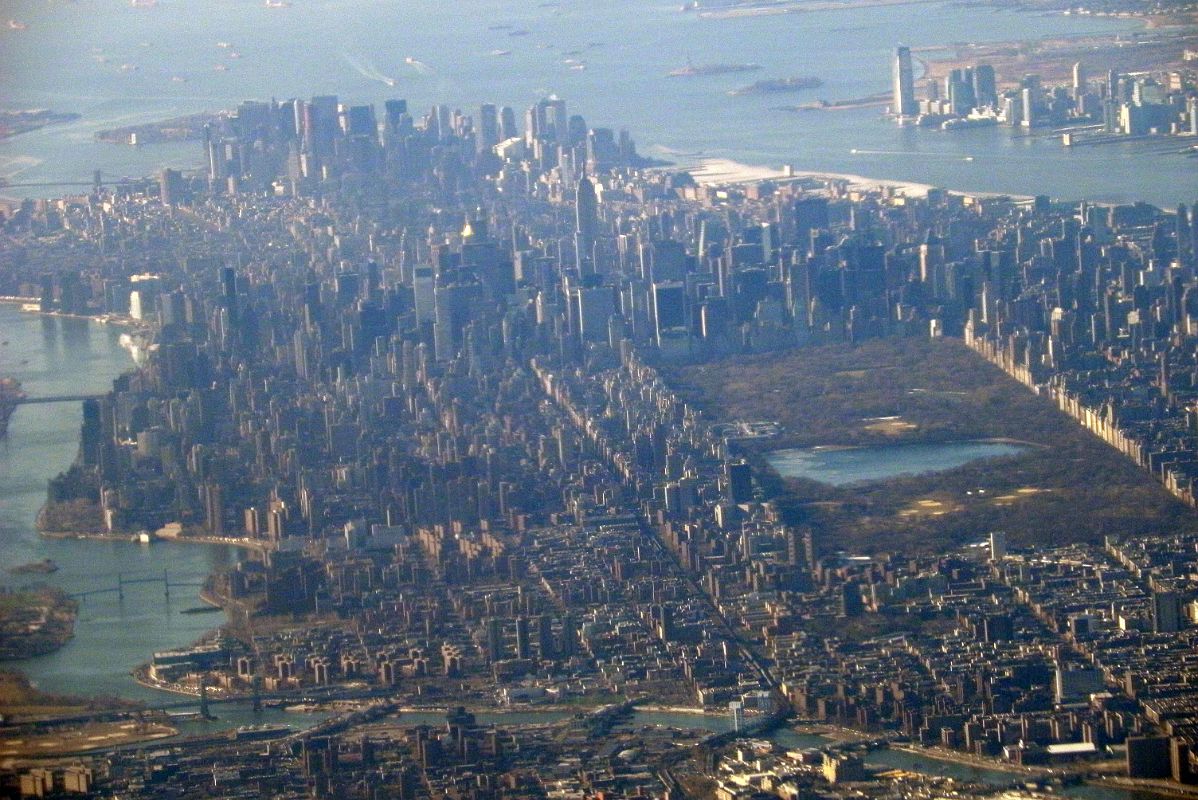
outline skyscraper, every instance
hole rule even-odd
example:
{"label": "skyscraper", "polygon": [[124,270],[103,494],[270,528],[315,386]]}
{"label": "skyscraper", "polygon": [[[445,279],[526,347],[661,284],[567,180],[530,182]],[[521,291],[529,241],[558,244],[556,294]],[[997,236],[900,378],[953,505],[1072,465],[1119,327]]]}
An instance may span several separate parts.
{"label": "skyscraper", "polygon": [[1076,62],[1072,68],[1072,89],[1074,99],[1078,99],[1085,93],[1087,86],[1087,78],[1084,66],[1081,62]]}
{"label": "skyscraper", "polygon": [[909,117],[916,116],[918,112],[915,97],[913,72],[910,49],[905,46],[899,46],[895,51],[893,70],[893,113],[899,117]]}
{"label": "skyscraper", "polygon": [[597,197],[592,182],[585,176],[579,180],[576,191],[576,221],[575,244],[577,266],[581,275],[595,271],[593,262],[594,248],[598,224]]}

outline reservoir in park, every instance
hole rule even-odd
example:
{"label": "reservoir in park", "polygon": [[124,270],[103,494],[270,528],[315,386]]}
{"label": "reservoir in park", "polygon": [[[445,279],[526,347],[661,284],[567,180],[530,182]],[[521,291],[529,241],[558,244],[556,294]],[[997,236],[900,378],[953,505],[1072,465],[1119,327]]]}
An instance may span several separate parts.
{"label": "reservoir in park", "polygon": [[980,460],[1019,455],[1027,451],[1028,445],[1002,441],[959,441],[953,442],[851,447],[820,447],[776,450],[766,455],[767,463],[784,478],[802,478],[836,486],[887,480],[895,477],[930,474],[954,469]]}

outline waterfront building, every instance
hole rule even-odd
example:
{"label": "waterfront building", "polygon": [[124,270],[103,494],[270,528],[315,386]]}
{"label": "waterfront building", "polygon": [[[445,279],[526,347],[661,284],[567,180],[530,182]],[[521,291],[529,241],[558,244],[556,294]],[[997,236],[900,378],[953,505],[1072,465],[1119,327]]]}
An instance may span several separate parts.
{"label": "waterfront building", "polygon": [[913,117],[919,113],[915,97],[913,65],[910,48],[906,46],[898,46],[895,51],[893,59],[893,88],[892,113],[900,118]]}

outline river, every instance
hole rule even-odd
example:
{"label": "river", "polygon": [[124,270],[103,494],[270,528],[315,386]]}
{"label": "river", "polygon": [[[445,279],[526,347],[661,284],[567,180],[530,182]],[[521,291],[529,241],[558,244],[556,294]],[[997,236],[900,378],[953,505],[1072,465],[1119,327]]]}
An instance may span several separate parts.
{"label": "river", "polygon": [[[22,669],[42,690],[92,695],[108,694],[137,699],[162,698],[162,694],[137,686],[128,673],[154,651],[188,644],[219,622],[219,614],[180,614],[183,609],[199,606],[199,584],[208,573],[235,560],[234,549],[220,546],[59,540],[40,537],[34,529],[34,519],[45,498],[47,480],[70,465],[77,451],[82,412],[79,402],[20,406],[12,416],[7,437],[0,439],[0,563],[9,566],[50,558],[61,568],[48,576],[15,575],[0,571],[0,585],[15,586],[44,581],[73,593],[116,587],[119,577],[132,580],[162,576],[164,568],[172,585],[170,597],[165,598],[162,582],[127,585],[123,601],[114,593],[89,596],[82,601],[74,638],[64,647],[48,656],[8,664]],[[27,314],[8,304],[0,304],[0,374],[16,377],[30,397],[107,391],[115,377],[133,366],[128,353],[117,343],[121,329],[86,320]]]}
{"label": "river", "polygon": [[[94,168],[111,177],[152,175],[160,166],[198,167],[199,143],[129,147],[93,142],[96,129],[232,107],[241,100],[337,93],[345,102],[378,104],[390,97],[406,98],[417,116],[437,102],[472,113],[482,101],[510,104],[519,115],[539,98],[555,92],[594,126],[627,127],[645,154],[686,163],[713,156],[753,164],[911,181],[957,189],[1115,202],[1143,200],[1167,207],[1198,199],[1195,160],[1179,153],[1179,139],[1155,145],[1130,144],[1064,149],[1055,138],[993,128],[946,133],[898,127],[882,118],[880,108],[798,113],[776,110],[778,105],[864,96],[888,90],[894,45],[927,46],[1137,30],[1135,20],[1026,13],[936,2],[714,20],[679,11],[678,3],[659,0],[530,3],[523,0],[459,0],[450,26],[440,0],[305,0],[277,8],[224,0],[164,0],[135,7],[125,0],[76,0],[70,3],[8,0],[4,12],[27,28],[2,31],[6,69],[0,73],[0,94],[6,105],[80,112],[83,119],[0,141],[0,175],[15,183],[90,182]],[[728,91],[758,79],[817,75],[824,87],[792,96],[728,96]],[[690,59],[694,63],[758,63],[758,72],[689,78],[665,77]],[[50,196],[74,190],[64,186],[32,186],[3,192],[10,195]],[[1099,75],[1106,67],[1097,56],[1089,74]]]}

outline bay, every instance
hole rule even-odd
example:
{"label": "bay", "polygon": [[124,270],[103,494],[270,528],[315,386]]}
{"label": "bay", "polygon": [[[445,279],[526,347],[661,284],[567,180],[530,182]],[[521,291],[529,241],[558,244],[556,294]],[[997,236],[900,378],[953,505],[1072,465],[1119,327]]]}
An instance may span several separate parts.
{"label": "bay", "polygon": [[[5,11],[28,28],[2,32],[7,70],[0,74],[0,95],[12,106],[46,106],[84,114],[81,120],[0,141],[0,174],[14,183],[88,183],[97,167],[109,178],[152,174],[162,166],[196,168],[202,161],[198,142],[131,148],[92,141],[96,129],[233,106],[242,100],[335,93],[345,102],[378,104],[390,97],[406,98],[417,115],[439,102],[472,114],[480,102],[510,104],[518,113],[547,94],[559,94],[593,126],[627,127],[645,154],[687,163],[716,156],[748,163],[918,182],[971,191],[1032,194],[1110,202],[1142,200],[1169,207],[1198,198],[1195,162],[1173,146],[1133,144],[1067,149],[1051,138],[995,128],[944,133],[897,127],[882,117],[880,108],[798,113],[774,110],[783,103],[860,97],[889,89],[891,51],[900,42],[919,48],[959,41],[990,41],[1137,30],[1134,20],[1020,13],[933,2],[715,20],[681,12],[676,4],[642,0],[532,4],[511,0],[461,0],[448,21],[444,4],[428,0],[308,0],[277,9],[242,0],[162,0],[154,7],[135,7],[122,0],[80,0],[70,3],[12,0]],[[756,77],[818,75],[825,85],[808,96],[726,95]],[[677,79],[665,75],[687,63],[757,63],[760,72]],[[3,189],[5,195],[51,196],[73,190],[65,185]]]}

